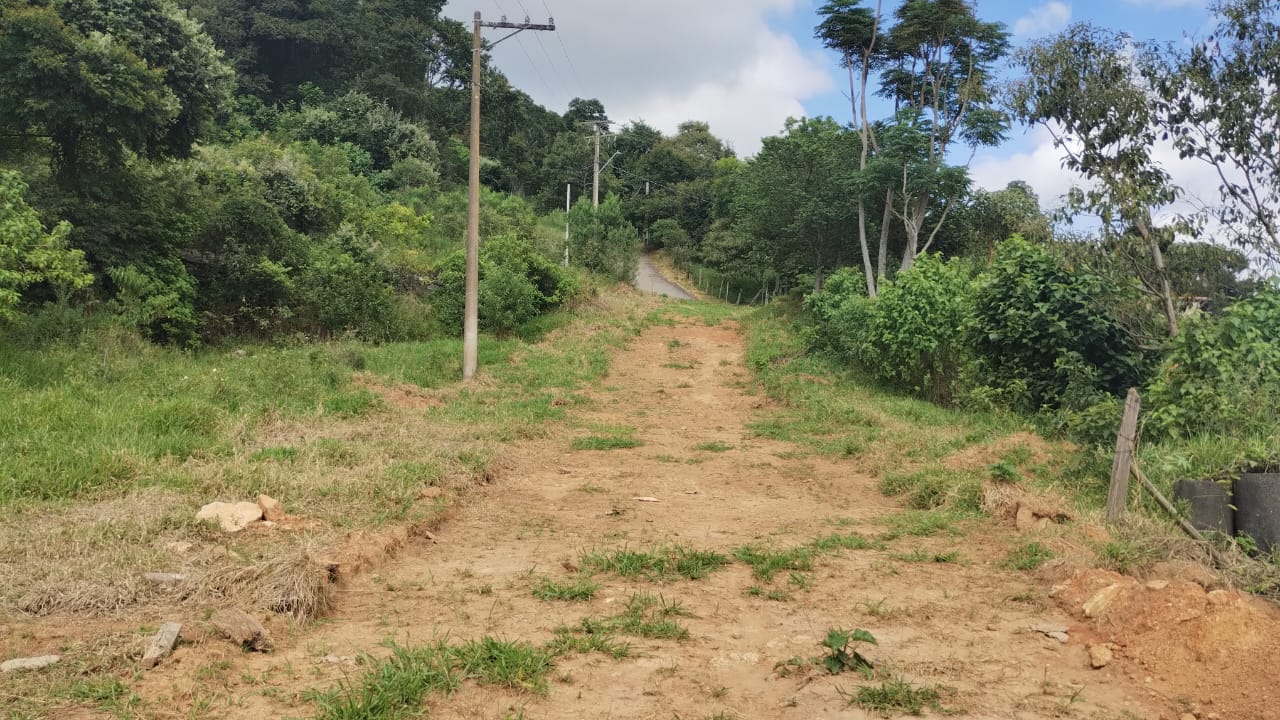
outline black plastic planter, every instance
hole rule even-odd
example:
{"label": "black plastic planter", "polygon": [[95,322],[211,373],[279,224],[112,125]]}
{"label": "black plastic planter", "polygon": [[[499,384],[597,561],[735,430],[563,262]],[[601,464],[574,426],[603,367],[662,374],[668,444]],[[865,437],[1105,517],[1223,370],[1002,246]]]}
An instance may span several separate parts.
{"label": "black plastic planter", "polygon": [[1268,552],[1274,547],[1280,544],[1280,473],[1244,473],[1236,481],[1233,502],[1236,508],[1235,521],[1237,531],[1254,539],[1261,550]]}
{"label": "black plastic planter", "polygon": [[1219,532],[1229,536],[1234,536],[1236,529],[1236,519],[1228,486],[1209,480],[1179,480],[1174,483],[1173,491],[1176,498],[1188,501],[1190,508],[1190,521],[1195,528],[1203,532]]}

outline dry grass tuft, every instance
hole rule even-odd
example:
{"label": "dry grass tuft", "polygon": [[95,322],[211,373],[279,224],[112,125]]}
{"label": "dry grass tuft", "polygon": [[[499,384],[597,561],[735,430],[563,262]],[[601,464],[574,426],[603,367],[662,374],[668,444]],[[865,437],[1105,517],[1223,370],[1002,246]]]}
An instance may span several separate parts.
{"label": "dry grass tuft", "polygon": [[187,588],[186,598],[191,601],[264,610],[290,615],[301,622],[324,616],[334,605],[332,581],[328,567],[314,560],[309,553],[303,551],[295,554],[270,559],[245,566],[234,566],[216,569],[191,582]]}

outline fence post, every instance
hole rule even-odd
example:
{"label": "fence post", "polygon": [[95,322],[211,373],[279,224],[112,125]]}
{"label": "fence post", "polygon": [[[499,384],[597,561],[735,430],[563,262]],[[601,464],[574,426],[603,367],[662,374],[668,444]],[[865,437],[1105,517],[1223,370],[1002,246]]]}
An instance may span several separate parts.
{"label": "fence post", "polygon": [[1132,463],[1138,416],[1140,409],[1140,399],[1137,389],[1131,388],[1126,399],[1123,416],[1116,442],[1116,449],[1111,477],[1107,503],[1106,518],[1107,523],[1113,525],[1121,521],[1125,516],[1131,463]]}

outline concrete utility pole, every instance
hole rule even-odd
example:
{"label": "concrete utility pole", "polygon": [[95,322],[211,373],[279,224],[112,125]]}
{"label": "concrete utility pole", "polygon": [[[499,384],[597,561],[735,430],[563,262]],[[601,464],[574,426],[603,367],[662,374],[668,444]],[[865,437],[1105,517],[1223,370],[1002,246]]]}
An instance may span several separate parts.
{"label": "concrete utility pole", "polygon": [[532,24],[527,16],[523,23],[509,23],[505,16],[498,22],[483,22],[480,11],[476,11],[474,15],[469,183],[468,220],[466,242],[463,365],[463,379],[466,383],[473,379],[478,363],[478,274],[480,186],[480,113],[483,52],[482,27],[513,29],[514,31],[490,45],[490,48],[524,30],[555,31],[554,19],[549,19],[546,25]]}
{"label": "concrete utility pole", "polygon": [[593,208],[599,207],[599,182],[601,169],[600,164],[601,122],[593,122],[594,131],[593,190]]}

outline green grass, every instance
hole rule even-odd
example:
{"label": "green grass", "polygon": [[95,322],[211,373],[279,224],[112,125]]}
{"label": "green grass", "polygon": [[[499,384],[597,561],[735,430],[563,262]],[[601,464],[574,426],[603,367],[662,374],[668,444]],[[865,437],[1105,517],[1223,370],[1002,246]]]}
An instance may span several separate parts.
{"label": "green grass", "polygon": [[804,545],[782,550],[755,545],[746,545],[734,549],[733,554],[736,559],[750,566],[754,577],[767,583],[772,581],[777,573],[783,571],[811,571],[814,566],[814,552],[812,548]]}
{"label": "green grass", "polygon": [[584,572],[607,572],[630,578],[642,577],[651,580],[682,578],[693,580],[702,579],[731,562],[728,557],[718,552],[698,550],[686,546],[673,545],[659,547],[649,551],[638,551],[625,548],[609,550],[595,550],[583,554],[580,559],[580,566]]}
{"label": "green grass", "polygon": [[735,446],[719,441],[701,443],[694,446],[695,450],[706,452],[722,453],[733,449]]}
{"label": "green grass", "polygon": [[861,686],[853,693],[846,695],[848,702],[869,711],[887,715],[896,713],[920,716],[928,709],[941,713],[944,709],[941,703],[942,697],[941,687],[935,686],[916,686],[901,678],[891,678],[882,681],[880,685]]}
{"label": "green grass", "polygon": [[397,720],[419,715],[423,699],[432,694],[451,694],[461,686],[463,675],[455,665],[452,648],[441,642],[415,648],[393,645],[391,658],[375,663],[361,677],[340,683],[330,690],[309,692],[307,696],[318,706],[317,720]]}
{"label": "green grass", "polygon": [[1005,562],[1006,566],[1016,570],[1025,571],[1034,570],[1050,560],[1054,557],[1052,551],[1038,542],[1030,542],[1018,546],[1011,550]]}
{"label": "green grass", "polygon": [[620,634],[655,639],[667,639],[684,640],[690,637],[689,631],[674,618],[692,616],[679,602],[666,600],[663,596],[646,593],[636,593],[629,598],[625,610],[615,616],[604,618],[586,618],[581,621],[581,631],[590,636]]}
{"label": "green grass", "polygon": [[889,528],[882,538],[886,540],[892,540],[903,536],[920,537],[929,537],[945,533],[954,536],[962,534],[958,524],[969,516],[963,513],[949,510],[911,510],[887,516],[881,519]]}
{"label": "green grass", "polygon": [[921,563],[953,564],[957,564],[961,562],[961,557],[959,551],[939,552],[930,552],[917,547],[909,553],[899,553],[891,554],[890,557],[904,562]]}
{"label": "green grass", "polygon": [[571,448],[576,451],[605,451],[636,448],[644,444],[641,440],[626,436],[587,436],[574,438],[571,444]]}
{"label": "green grass", "polygon": [[478,640],[470,641],[452,649],[454,666],[464,678],[477,680],[480,684],[505,687],[541,693],[546,691],[547,685],[545,677],[552,666],[553,655],[549,651],[526,642],[498,640],[490,637],[485,637]]}
{"label": "green grass", "polygon": [[[570,653],[601,652],[615,658],[627,657],[630,646],[614,641],[610,632],[578,635],[562,628],[552,640],[541,646],[522,641],[501,640],[488,636],[454,645],[442,640],[414,648],[390,644],[391,656],[384,660],[363,659],[368,667],[361,676],[343,681],[329,689],[304,693],[317,707],[317,720],[397,720],[421,716],[423,701],[431,695],[450,695],[459,690],[465,681],[538,694],[546,693],[548,686],[547,677],[557,657]],[[653,612],[650,604],[642,608],[642,612]]]}
{"label": "green grass", "polygon": [[547,578],[541,578],[533,589],[533,595],[541,600],[548,601],[583,602],[594,598],[600,585],[586,578],[578,578],[568,582],[560,582]]}

